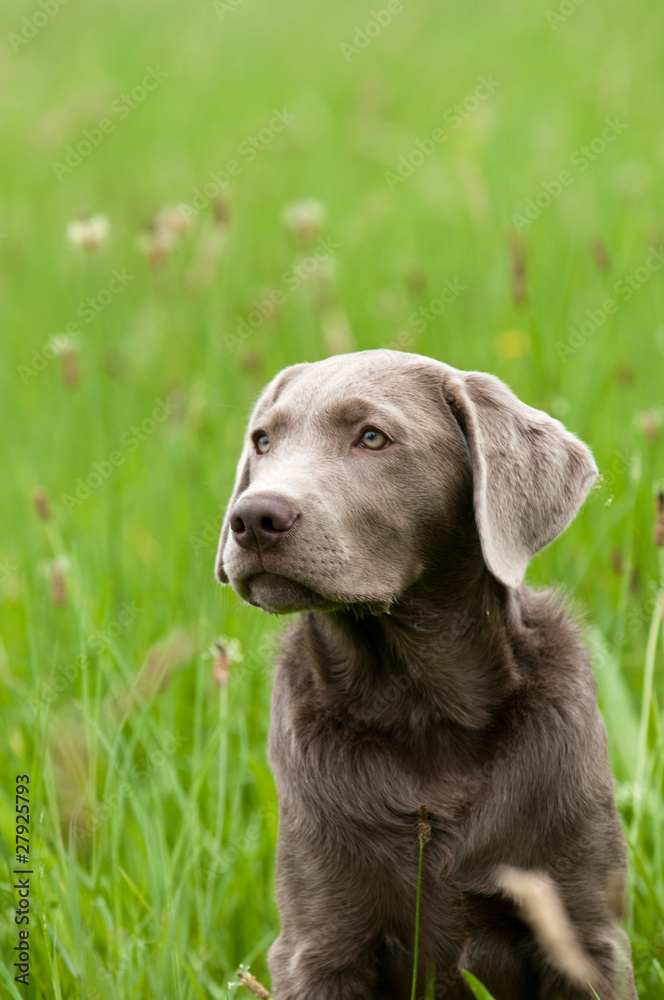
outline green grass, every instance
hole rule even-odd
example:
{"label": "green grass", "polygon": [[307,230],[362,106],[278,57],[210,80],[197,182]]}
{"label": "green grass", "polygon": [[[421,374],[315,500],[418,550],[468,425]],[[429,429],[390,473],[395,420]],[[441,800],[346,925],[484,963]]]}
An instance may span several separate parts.
{"label": "green grass", "polygon": [[478,1000],[495,1000],[486,989],[479,980],[470,973],[466,971],[464,971],[463,975],[471,989],[473,995],[478,997]]}
{"label": "green grass", "polygon": [[[564,586],[588,624],[632,864],[628,919],[641,998],[659,998],[664,987],[663,636],[652,627],[654,595],[663,582],[653,541],[654,485],[664,479],[664,269],[648,248],[662,246],[662,9],[648,0],[589,2],[555,26],[545,4],[408,2],[362,51],[342,50],[373,15],[347,0],[317,5],[244,0],[218,13],[210,2],[70,0],[23,45],[14,38],[41,7],[7,0],[0,25],[0,296],[2,303],[0,554],[0,979],[3,995],[54,998],[223,998],[240,962],[267,983],[266,951],[278,930],[273,885],[276,798],[266,758],[272,638],[282,626],[213,583],[214,535],[231,488],[246,416],[261,386],[285,364],[334,352],[398,344],[464,368],[494,371],[529,403],[554,413],[591,445],[605,479],[568,532],[530,565],[529,582]],[[215,230],[209,204],[161,267],[153,267],[135,245],[147,222],[163,207],[184,202],[234,159],[240,166],[223,192],[229,203],[228,241],[211,274]],[[13,984],[14,912],[14,777],[31,775],[31,990]],[[292,269],[307,250],[283,222],[283,206],[308,196],[320,199],[328,210],[320,235],[336,247],[315,277],[297,284]],[[84,206],[111,219],[111,238],[97,253],[77,252],[64,241],[65,228]],[[61,358],[43,359],[50,337],[74,329],[79,384],[65,385]],[[69,174],[52,165],[109,115],[115,127]],[[284,293],[279,310],[235,349],[238,322],[275,291]],[[235,642],[228,685],[216,685],[210,645],[220,634]],[[528,226],[514,219],[558,177],[567,170],[559,195]],[[268,124],[276,108],[295,117],[252,157],[246,142]],[[125,116],[123,94],[140,84],[149,67],[169,74]],[[80,505],[64,501],[96,468],[110,462],[111,471]],[[86,306],[125,268],[126,283],[88,323]],[[615,119],[625,124],[586,167],[582,152]],[[134,433],[160,401],[173,411],[141,440]],[[525,260],[527,299],[514,294],[511,253]],[[393,177],[420,141],[423,162],[402,182]],[[47,492],[54,516],[43,522],[30,499],[37,486]],[[424,319],[448,282],[459,290],[440,314]],[[67,581],[65,602],[53,601],[53,566]],[[492,94],[472,99],[481,77],[494,81]]]}

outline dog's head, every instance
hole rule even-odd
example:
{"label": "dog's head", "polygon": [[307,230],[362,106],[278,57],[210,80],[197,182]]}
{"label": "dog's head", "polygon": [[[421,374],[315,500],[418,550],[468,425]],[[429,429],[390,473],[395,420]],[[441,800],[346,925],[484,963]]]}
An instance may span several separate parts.
{"label": "dog's head", "polygon": [[460,535],[472,535],[491,574],[508,587],[518,587],[531,556],[555,538],[574,517],[598,472],[588,448],[553,418],[521,402],[496,376],[458,370],[423,356],[377,349],[286,368],[268,385],[252,413],[234,490],[222,528],[216,567],[217,579],[232,586],[243,599],[268,611],[333,610],[351,605],[378,611],[386,609],[433,564],[453,551]]}

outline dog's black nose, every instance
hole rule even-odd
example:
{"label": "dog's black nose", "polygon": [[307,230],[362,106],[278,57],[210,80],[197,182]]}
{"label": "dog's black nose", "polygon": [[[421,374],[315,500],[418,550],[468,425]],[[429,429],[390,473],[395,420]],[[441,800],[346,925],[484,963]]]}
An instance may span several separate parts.
{"label": "dog's black nose", "polygon": [[300,514],[299,510],[285,498],[277,495],[255,495],[239,499],[232,513],[229,525],[238,544],[244,548],[252,550],[259,549],[263,551],[274,546],[287,531],[292,528]]}

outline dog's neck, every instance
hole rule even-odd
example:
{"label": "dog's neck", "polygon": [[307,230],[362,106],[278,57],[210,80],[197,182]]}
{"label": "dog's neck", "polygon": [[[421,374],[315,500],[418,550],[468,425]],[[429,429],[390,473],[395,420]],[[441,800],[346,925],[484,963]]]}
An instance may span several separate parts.
{"label": "dog's neck", "polygon": [[361,725],[396,732],[425,731],[443,721],[472,730],[489,727],[501,705],[518,685],[519,675],[512,652],[509,634],[519,616],[519,596],[492,578],[483,564],[474,566],[475,572],[441,575],[439,571],[413,585],[399,602],[392,605],[388,614],[363,616],[352,611],[308,615],[307,625],[315,663],[320,700],[332,711],[339,711]]}

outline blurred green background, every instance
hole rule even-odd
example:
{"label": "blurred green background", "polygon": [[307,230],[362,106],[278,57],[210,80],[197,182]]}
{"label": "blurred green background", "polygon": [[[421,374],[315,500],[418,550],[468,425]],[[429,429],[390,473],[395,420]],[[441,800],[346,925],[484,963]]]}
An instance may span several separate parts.
{"label": "blurred green background", "polygon": [[[279,929],[272,890],[276,800],[266,756],[271,661],[282,620],[268,618],[213,582],[214,548],[248,413],[262,385],[284,365],[348,350],[392,346],[498,374],[524,401],[553,413],[591,445],[604,478],[567,534],[531,563],[529,582],[562,586],[588,625],[631,862],[629,930],[641,998],[659,998],[664,991],[663,651],[655,605],[663,582],[653,537],[656,489],[664,483],[664,240],[663,9],[648,0],[526,3],[332,2],[68,0],[5,0],[0,13],[0,239],[2,488],[0,495],[0,992],[53,998],[224,997],[240,962],[267,981],[265,952]],[[15,775],[30,775],[31,822],[30,988],[14,983]]]}

